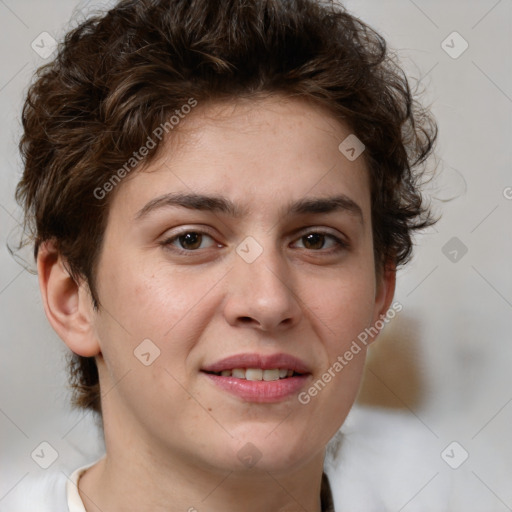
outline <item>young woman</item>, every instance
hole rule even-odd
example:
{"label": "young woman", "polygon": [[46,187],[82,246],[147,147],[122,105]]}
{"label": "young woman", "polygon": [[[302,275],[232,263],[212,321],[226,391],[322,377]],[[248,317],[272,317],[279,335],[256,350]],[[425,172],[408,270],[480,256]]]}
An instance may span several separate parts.
{"label": "young woman", "polygon": [[405,75],[387,52],[384,39],[337,4],[307,0],[225,0],[217,2],[172,0],[123,0],[103,16],[89,19],[67,35],[55,59],[41,70],[30,89],[23,112],[24,135],[20,144],[26,168],[16,191],[33,238],[44,307],[51,325],[74,354],[70,368],[77,406],[94,410],[102,419],[106,450],[104,458],[67,476],[61,474],[36,509],[62,511],[327,511],[336,509],[323,467],[327,444],[344,422],[359,388],[367,346],[376,338],[392,305],[396,268],[410,257],[412,232],[433,222],[416,185],[436,137],[435,121],[412,97]]}

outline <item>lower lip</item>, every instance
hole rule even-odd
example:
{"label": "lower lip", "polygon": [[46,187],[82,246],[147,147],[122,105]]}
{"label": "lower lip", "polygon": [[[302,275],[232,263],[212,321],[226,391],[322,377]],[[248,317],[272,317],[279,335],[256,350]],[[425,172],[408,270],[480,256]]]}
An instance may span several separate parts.
{"label": "lower lip", "polygon": [[279,402],[299,392],[309,378],[309,375],[296,376],[272,381],[252,381],[230,377],[225,377],[202,372],[209,378],[219,387],[247,401],[259,403],[272,403]]}

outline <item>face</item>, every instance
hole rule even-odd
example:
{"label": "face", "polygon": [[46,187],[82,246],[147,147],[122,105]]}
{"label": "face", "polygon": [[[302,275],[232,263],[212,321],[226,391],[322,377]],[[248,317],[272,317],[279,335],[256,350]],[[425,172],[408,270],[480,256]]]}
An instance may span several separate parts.
{"label": "face", "polygon": [[366,350],[363,344],[349,361],[344,356],[360,333],[374,324],[389,305],[391,277],[377,283],[373,255],[369,179],[362,156],[350,162],[337,147],[351,132],[322,109],[302,101],[277,98],[197,107],[180,125],[180,137],[169,140],[152,163],[123,181],[112,199],[97,275],[100,310],[94,316],[94,330],[98,343],[106,441],[116,447],[128,442],[134,452],[214,468],[243,470],[248,457],[259,458],[258,468],[277,472],[299,466],[323,453],[325,445],[344,421],[359,388]]}

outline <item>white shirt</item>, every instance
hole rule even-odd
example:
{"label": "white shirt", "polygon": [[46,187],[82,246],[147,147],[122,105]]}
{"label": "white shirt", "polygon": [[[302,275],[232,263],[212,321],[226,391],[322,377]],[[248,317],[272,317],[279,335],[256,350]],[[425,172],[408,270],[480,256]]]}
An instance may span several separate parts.
{"label": "white shirt", "polygon": [[68,477],[64,471],[51,470],[43,475],[29,476],[7,494],[0,502],[0,511],[5,512],[87,512],[79,494],[77,485],[80,476],[97,461],[77,469]]}
{"label": "white shirt", "polygon": [[68,510],[67,512],[86,512],[84,505],[79,493],[78,488],[78,483],[79,479],[86,470],[95,463],[79,468],[72,473],[69,479],[66,483],[66,494]]}
{"label": "white shirt", "polygon": [[5,504],[9,506],[9,512],[42,512],[87,512],[79,493],[78,484],[80,478],[86,470],[96,463],[96,462],[77,468],[68,478],[64,472],[57,473],[57,472],[47,474],[46,476],[37,480],[30,479],[13,494],[14,500],[8,500]]}

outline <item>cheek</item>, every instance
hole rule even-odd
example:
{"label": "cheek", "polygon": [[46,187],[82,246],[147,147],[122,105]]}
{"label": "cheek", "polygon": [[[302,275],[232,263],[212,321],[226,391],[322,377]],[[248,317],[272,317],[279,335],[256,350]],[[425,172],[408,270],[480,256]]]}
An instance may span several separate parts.
{"label": "cheek", "polygon": [[[190,409],[190,396],[179,383],[186,384],[190,369],[187,357],[211,319],[215,306],[208,292],[223,277],[212,273],[185,273],[163,264],[150,264],[143,262],[129,267],[119,258],[115,267],[105,265],[101,283],[100,297],[103,308],[97,324],[97,334],[100,341],[104,362],[104,378],[107,388],[115,387],[116,393],[109,394],[109,398],[121,397],[121,402],[139,409],[141,418],[150,418],[155,408],[168,419],[176,418],[186,410],[189,415],[194,413],[195,408]],[[160,393],[153,393],[156,388]]]}
{"label": "cheek", "polygon": [[201,332],[209,322],[216,306],[215,298],[216,294],[215,287],[220,284],[225,273],[213,268],[209,271],[200,271],[190,268],[183,270],[163,264],[138,275],[131,284],[134,295],[138,298],[137,304],[133,305],[131,313],[139,319],[140,325],[144,324],[147,328],[152,330],[154,336],[165,341],[173,337],[173,334],[179,332],[182,339],[193,338],[195,333]]}
{"label": "cheek", "polygon": [[311,323],[316,331],[319,339],[323,340],[323,347],[325,355],[321,372],[312,383],[299,398],[314,417],[324,417],[327,432],[332,435],[343,422],[356,397],[360,384],[366,357],[367,346],[359,337],[372,324],[375,308],[375,276],[371,258],[361,259],[358,264],[348,265],[321,282],[309,279],[303,283],[305,288],[309,285],[308,297],[311,313]]}
{"label": "cheek", "polygon": [[[118,258],[115,266],[105,263],[101,281],[100,300],[106,312],[102,314],[98,332],[99,340],[108,341],[109,346],[101,347],[106,358],[113,349],[117,352],[110,359],[116,359],[124,353],[133,358],[133,350],[145,339],[151,339],[165,355],[175,356],[182,354],[186,355],[211,319],[215,309],[212,290],[222,279],[224,274],[215,269],[210,272],[194,272],[192,267],[177,269],[164,262],[150,265],[146,260],[129,266]],[[179,339],[179,343],[174,343],[172,339]]]}
{"label": "cheek", "polygon": [[322,345],[318,352],[322,352],[322,362],[320,370],[310,384],[297,398],[308,413],[307,417],[314,418],[316,423],[320,417],[323,426],[320,430],[311,423],[310,432],[317,436],[317,442],[327,442],[341,426],[357,396],[361,381],[366,357],[367,347],[358,337],[372,324],[375,302],[374,281],[372,277],[365,279],[361,275],[349,274],[332,279],[322,285],[309,289],[308,295],[310,316],[309,321]]}
{"label": "cheek", "polygon": [[318,336],[327,341],[327,348],[330,353],[334,350],[341,350],[348,342],[349,346],[352,340],[361,332],[371,324],[375,308],[375,281],[372,272],[361,272],[346,270],[322,280],[305,279],[303,285],[304,302],[308,306],[304,311],[310,311],[311,323],[324,334]]}

